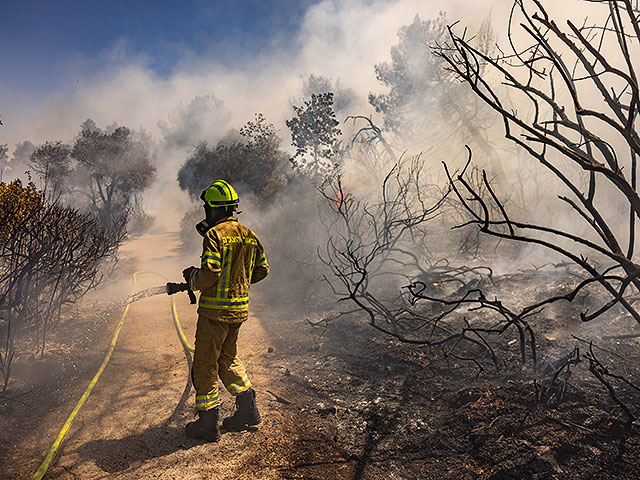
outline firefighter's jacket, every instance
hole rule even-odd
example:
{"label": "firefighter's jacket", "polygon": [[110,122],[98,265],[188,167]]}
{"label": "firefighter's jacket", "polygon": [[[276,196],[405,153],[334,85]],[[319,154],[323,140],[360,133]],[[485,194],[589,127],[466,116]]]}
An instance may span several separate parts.
{"label": "firefighter's jacket", "polygon": [[251,230],[239,223],[237,217],[226,217],[217,222],[206,234],[203,241],[203,253],[201,259],[201,268],[193,270],[189,279],[190,289],[201,291],[198,308],[198,314],[208,318],[229,323],[237,323],[245,321],[248,317],[249,285],[265,278],[269,271],[263,248],[258,238]]}

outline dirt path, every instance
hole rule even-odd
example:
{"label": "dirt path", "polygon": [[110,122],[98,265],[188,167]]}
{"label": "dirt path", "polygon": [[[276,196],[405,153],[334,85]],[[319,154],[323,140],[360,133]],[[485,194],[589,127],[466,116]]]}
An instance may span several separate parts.
{"label": "dirt path", "polygon": [[[199,444],[184,438],[183,425],[192,418],[193,411],[191,390],[185,391],[188,375],[187,361],[171,321],[170,303],[168,298],[150,298],[132,306],[117,349],[108,368],[79,417],[54,468],[50,470],[49,478],[216,478],[221,477],[242,478],[243,458],[250,451],[256,435],[246,434],[226,434],[218,445]],[[260,385],[268,382],[264,369],[259,367],[259,352],[267,352],[265,335],[254,318],[243,328],[241,346],[248,367],[256,384]],[[192,339],[194,331],[194,319],[193,308],[184,297],[177,301],[180,316],[187,336]],[[233,405],[228,397],[224,402],[223,412],[228,413]],[[270,415],[266,411],[264,428],[268,428]],[[266,399],[260,395],[261,404],[268,410]],[[278,478],[268,473],[259,478]]]}
{"label": "dirt path", "polygon": [[[303,393],[288,391],[289,380],[278,367],[282,362],[281,350],[270,341],[260,322],[260,313],[270,311],[261,303],[259,290],[252,299],[252,317],[243,326],[240,333],[240,350],[257,391],[263,422],[257,431],[238,433],[225,433],[218,444],[208,444],[186,439],[183,424],[193,419],[193,390],[188,383],[190,357],[186,354],[173,326],[170,297],[158,296],[145,299],[131,305],[110,363],[75,420],[56,459],[45,477],[50,479],[103,478],[178,478],[182,479],[221,478],[269,479],[290,478],[349,478],[349,471],[336,448],[325,448],[326,437],[321,424],[308,415],[299,415],[308,401]],[[19,430],[26,425],[17,415],[14,424],[16,443],[4,446],[8,452],[4,457],[8,464],[0,468],[1,478],[29,478],[37,468],[70,412],[99,365],[121,312],[104,327],[99,346],[78,375],[70,377],[63,389],[66,394],[55,397],[55,407],[37,411],[29,428]],[[134,259],[137,269],[163,273],[176,282],[185,263],[179,257],[176,234],[161,233],[146,236],[128,244],[123,250],[124,255]],[[185,294],[175,298],[181,324],[190,343],[194,341],[196,313]],[[138,277],[136,291],[165,282],[153,274],[143,274]],[[113,298],[128,293],[132,283],[124,280],[111,289]],[[221,412],[223,417],[232,413],[234,406],[233,399],[224,391]],[[55,374],[43,383],[57,382]],[[288,404],[275,396],[287,397],[292,402]],[[29,418],[29,411],[23,408],[22,415]]]}

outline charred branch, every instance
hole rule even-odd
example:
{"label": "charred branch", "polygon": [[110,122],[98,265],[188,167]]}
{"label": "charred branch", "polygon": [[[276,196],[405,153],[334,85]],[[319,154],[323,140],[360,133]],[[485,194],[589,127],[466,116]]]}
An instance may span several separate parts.
{"label": "charred branch", "polygon": [[11,363],[15,355],[14,339],[18,329],[33,333],[36,353],[44,354],[48,332],[59,323],[63,309],[79,300],[88,290],[95,288],[102,278],[101,267],[106,259],[116,259],[117,249],[125,237],[126,218],[118,224],[103,225],[90,216],[81,214],[73,209],[45,200],[32,184],[23,189],[20,181],[0,185],[0,268],[0,371],[6,388],[11,372]]}
{"label": "charred branch", "polygon": [[[451,72],[467,83],[475,95],[502,116],[506,138],[521,147],[556,177],[573,197],[559,196],[595,233],[599,241],[588,241],[582,236],[568,232],[512,221],[502,209],[502,203],[486,181],[487,196],[482,195],[465,180],[464,173],[455,180],[472,199],[461,198],[474,223],[485,233],[498,237],[539,244],[569,258],[599,281],[612,297],[612,301],[591,315],[583,315],[583,321],[592,320],[619,303],[640,323],[640,316],[628,299],[629,285],[640,291],[639,267],[633,260],[636,218],[640,213],[640,197],[637,192],[637,156],[640,151],[640,138],[635,127],[640,99],[633,43],[638,44],[639,20],[629,2],[598,1],[609,8],[608,18],[599,24],[578,26],[568,20],[565,28],[551,17],[539,0],[519,0],[514,3],[510,18],[509,39],[511,50],[493,57],[473,46],[469,39],[449,28],[450,40],[433,51],[446,62]],[[618,221],[607,217],[602,206],[603,183],[618,192],[620,201],[626,204],[629,211],[627,247],[623,252],[623,240],[612,227]],[[608,279],[586,258],[595,254],[606,256],[621,272],[619,280]],[[516,93],[530,107],[531,115],[526,117],[523,105],[514,106],[504,88]],[[570,253],[576,250],[560,247],[564,239],[592,251],[581,256]],[[520,28],[528,40],[527,47],[517,47],[514,38],[516,28]],[[551,235],[551,240],[543,240],[516,233],[515,229]],[[584,171],[589,190],[585,193],[575,175]],[[494,73],[504,78],[503,86],[497,87],[489,80]],[[501,216],[489,215],[490,206],[501,210]],[[621,152],[626,148],[629,153],[626,162]]]}
{"label": "charred branch", "polygon": [[632,411],[628,405],[620,398],[611,382],[609,380],[610,378],[619,380],[639,392],[640,392],[640,388],[628,380],[619,375],[610,372],[609,368],[600,362],[600,361],[594,354],[592,346],[590,344],[590,351],[583,356],[589,361],[589,370],[598,381],[606,388],[610,398],[621,408],[627,417],[629,425],[637,419],[636,415]]}

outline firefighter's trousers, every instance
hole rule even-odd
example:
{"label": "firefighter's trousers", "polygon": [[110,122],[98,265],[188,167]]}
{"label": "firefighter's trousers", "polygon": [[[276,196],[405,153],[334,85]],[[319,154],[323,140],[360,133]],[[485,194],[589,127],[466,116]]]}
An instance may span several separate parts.
{"label": "firefighter's trousers", "polygon": [[238,334],[241,323],[229,324],[199,315],[197,323],[194,358],[192,369],[192,378],[196,393],[196,409],[201,410],[209,410],[216,407],[220,404],[217,379],[218,375],[229,392],[234,396],[238,395],[251,387],[245,368],[237,355],[237,344]]}

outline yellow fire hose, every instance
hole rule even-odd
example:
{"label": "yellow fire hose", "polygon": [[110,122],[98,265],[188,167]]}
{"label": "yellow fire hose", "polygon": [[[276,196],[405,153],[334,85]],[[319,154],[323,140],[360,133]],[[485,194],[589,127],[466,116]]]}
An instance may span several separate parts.
{"label": "yellow fire hose", "polygon": [[[76,416],[90,394],[110,360],[126,316],[129,310],[130,302],[126,306],[120,321],[113,336],[111,343],[100,367],[97,372],[70,414],[45,458],[33,476],[31,480],[39,480],[43,478],[51,464],[55,458]],[[194,352],[194,348],[188,341],[180,324],[174,298],[171,297],[173,321],[183,346],[191,352]],[[137,277],[138,275],[147,273],[165,277],[154,272],[149,272],[142,271],[133,273],[133,280],[132,295],[135,290]]]}

